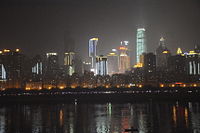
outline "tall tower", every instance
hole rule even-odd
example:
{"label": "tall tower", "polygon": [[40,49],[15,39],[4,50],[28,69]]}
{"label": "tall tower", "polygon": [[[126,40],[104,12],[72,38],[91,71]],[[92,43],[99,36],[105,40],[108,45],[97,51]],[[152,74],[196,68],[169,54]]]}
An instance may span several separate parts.
{"label": "tall tower", "polygon": [[98,39],[99,38],[93,38],[89,40],[89,56],[91,59],[91,71],[95,72],[96,70],[96,65],[95,67],[96,63],[96,50]]}
{"label": "tall tower", "polygon": [[107,56],[108,62],[108,74],[111,75],[117,73],[118,73],[119,69],[118,70],[119,62],[118,64],[119,60],[118,57],[119,59],[119,57],[117,53],[117,50],[116,49],[112,49],[112,53],[111,51]]}
{"label": "tall tower", "polygon": [[119,53],[120,51],[119,58],[119,72],[122,73],[126,73],[124,72],[130,69],[130,57],[127,53],[128,49],[126,45],[121,45],[119,48]]}
{"label": "tall tower", "polygon": [[156,66],[160,69],[166,70],[168,59],[171,55],[169,50],[167,48],[165,44],[165,39],[162,37],[161,37],[159,42],[159,46],[156,50]]}
{"label": "tall tower", "polygon": [[137,34],[136,47],[136,51],[137,49],[136,54],[136,63],[140,63],[140,57],[142,54],[147,52],[146,40],[145,29],[143,28],[138,28],[137,30]]}

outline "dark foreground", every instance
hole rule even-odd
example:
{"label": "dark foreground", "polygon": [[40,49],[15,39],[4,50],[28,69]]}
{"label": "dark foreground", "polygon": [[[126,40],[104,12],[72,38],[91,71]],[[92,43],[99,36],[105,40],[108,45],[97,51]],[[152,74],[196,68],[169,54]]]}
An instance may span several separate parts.
{"label": "dark foreground", "polygon": [[84,89],[81,88],[77,89],[65,89],[61,90],[57,89],[47,90],[36,90],[28,91],[17,89],[10,89],[5,91],[1,91],[0,94],[0,102],[59,102],[57,101],[64,102],[73,102],[71,101],[80,102],[85,102],[89,101],[92,102],[96,102],[100,101],[107,102],[111,101],[114,102],[130,102],[137,101],[156,100],[154,101],[161,100],[165,100],[169,101],[170,100],[175,101],[179,100],[184,101],[199,101],[200,99],[200,88],[121,88],[105,89],[107,88],[91,89]]}
{"label": "dark foreground", "polygon": [[115,103],[109,102],[105,102],[101,103],[92,101],[92,103],[88,102],[81,103],[77,102],[66,103],[58,101],[53,103],[30,103],[0,104],[0,132],[3,133],[124,133],[125,129],[128,129],[132,127],[138,130],[140,132],[133,132],[136,133],[200,133],[200,106],[199,102],[191,102],[183,101],[185,102],[175,101],[158,101],[146,100],[148,101],[130,103],[128,102]]}

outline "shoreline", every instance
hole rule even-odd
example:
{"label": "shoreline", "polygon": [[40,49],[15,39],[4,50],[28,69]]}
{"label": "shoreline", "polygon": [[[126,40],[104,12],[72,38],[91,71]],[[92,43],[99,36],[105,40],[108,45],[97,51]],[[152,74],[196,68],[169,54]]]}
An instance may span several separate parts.
{"label": "shoreline", "polygon": [[65,89],[61,90],[57,89],[47,90],[34,90],[28,91],[24,90],[10,89],[5,91],[1,91],[0,94],[0,103],[18,103],[23,102],[27,103],[36,102],[72,102],[76,101],[81,102],[114,102],[126,102],[143,101],[147,101],[151,100],[156,101],[179,101],[177,100],[186,101],[200,101],[200,88],[120,88],[122,89],[116,88],[109,89],[103,88],[99,89]]}

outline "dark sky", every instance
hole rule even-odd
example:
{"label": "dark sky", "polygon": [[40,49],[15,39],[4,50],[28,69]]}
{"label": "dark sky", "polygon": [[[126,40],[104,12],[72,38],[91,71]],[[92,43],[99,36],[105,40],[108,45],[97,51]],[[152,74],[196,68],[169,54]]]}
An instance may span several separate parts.
{"label": "dark sky", "polygon": [[139,26],[145,26],[147,33],[147,43],[149,52],[154,52],[158,44],[159,38],[163,35],[166,39],[167,46],[173,53],[177,47],[181,47],[185,51],[192,50],[195,44],[200,44],[200,0],[0,0],[0,49],[7,48],[21,48],[25,54],[32,55],[44,52],[58,52],[62,54],[64,47],[64,37],[66,32],[69,33],[71,38],[74,38],[76,46],[75,47],[76,51],[80,53],[84,60],[87,58],[88,40],[92,37],[99,37],[98,50],[99,54],[104,54],[110,51],[110,49],[118,46],[121,40],[126,40],[130,41],[132,56],[135,55],[136,28]]}

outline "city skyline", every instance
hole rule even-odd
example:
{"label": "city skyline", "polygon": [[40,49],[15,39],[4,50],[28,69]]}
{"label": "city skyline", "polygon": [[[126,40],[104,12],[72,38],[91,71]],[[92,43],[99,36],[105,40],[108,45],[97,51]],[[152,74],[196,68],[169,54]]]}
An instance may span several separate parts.
{"label": "city skyline", "polygon": [[[112,49],[119,45],[122,40],[128,40],[132,51],[135,50],[136,40],[136,29],[143,26],[146,30],[147,42],[149,52],[154,52],[158,44],[160,36],[164,36],[169,49],[174,53],[177,50],[173,47],[181,47],[184,51],[188,51],[193,48],[194,45],[200,42],[198,35],[200,34],[199,21],[199,1],[193,0],[189,2],[180,0],[172,1],[157,0],[153,1],[137,0],[114,1],[112,0],[108,1],[98,0],[94,2],[87,0],[83,2],[76,0],[75,1],[67,0],[35,1],[30,0],[26,1],[22,0],[15,2],[12,0],[5,1],[1,0],[1,12],[2,20],[0,23],[2,31],[0,31],[1,41],[0,39],[1,49],[8,48],[12,49],[20,47],[29,55],[33,55],[36,53],[43,53],[52,52],[63,53],[65,46],[65,35],[74,39],[76,45],[75,49],[83,58],[87,57],[87,47],[89,39],[94,36],[100,38],[98,48],[100,53],[105,54],[110,52],[105,47]],[[135,53],[131,52],[131,57],[132,61],[135,57]]]}

